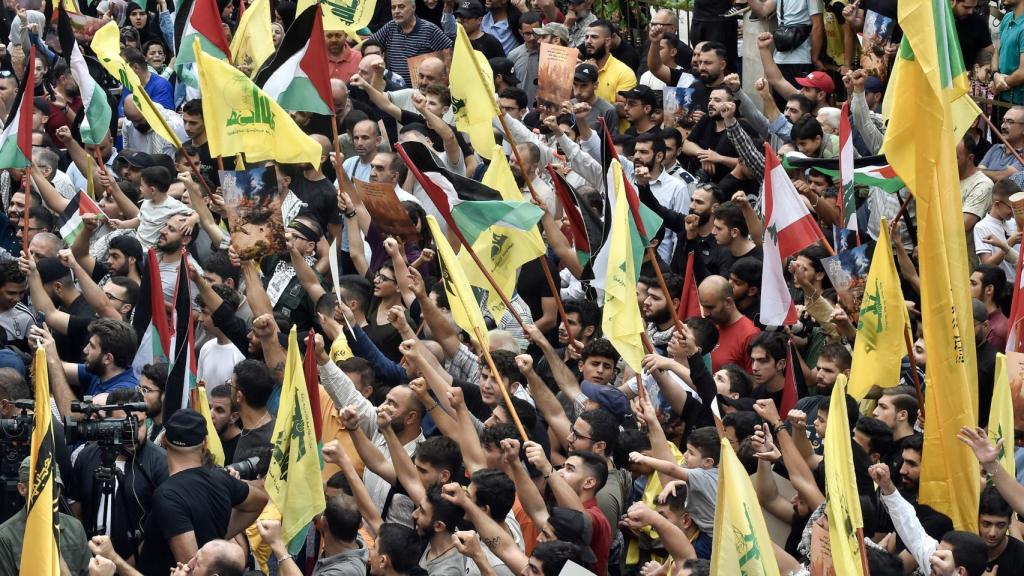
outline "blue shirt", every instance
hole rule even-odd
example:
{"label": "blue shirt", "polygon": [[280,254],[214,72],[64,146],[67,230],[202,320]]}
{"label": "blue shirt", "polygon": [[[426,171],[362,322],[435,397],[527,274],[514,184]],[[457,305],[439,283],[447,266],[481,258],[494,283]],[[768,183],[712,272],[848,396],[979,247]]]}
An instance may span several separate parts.
{"label": "blue shirt", "polygon": [[494,21],[492,13],[488,11],[484,16],[482,21],[481,28],[484,32],[497,38],[502,45],[506,53],[509,53],[520,44],[517,40],[509,26],[508,20]]}
{"label": "blue shirt", "polygon": [[138,380],[133,370],[129,369],[105,381],[101,381],[99,377],[87,371],[85,364],[78,364],[78,378],[80,385],[85,391],[84,395],[88,395],[92,396],[103,393],[108,393],[119,388],[134,388],[138,386]]}
{"label": "blue shirt", "polygon": [[1024,166],[1022,166],[1013,154],[1007,150],[1006,145],[1002,144],[996,144],[990,148],[982,159],[979,165],[989,170],[1000,171],[1012,166],[1019,171],[1024,171]]}
{"label": "blue shirt", "polygon": [[[998,68],[999,72],[1009,75],[1015,71],[1020,65],[1020,56],[1024,51],[1024,18],[1015,16],[1014,12],[1010,11],[1003,18],[999,27],[999,39]],[[998,99],[1016,104],[1024,104],[1024,86],[1017,86],[1008,91],[999,94]]]}
{"label": "blue shirt", "polygon": [[[150,78],[145,87],[145,91],[150,97],[152,101],[159,104],[168,110],[174,110],[174,88],[168,80],[153,72],[150,72]],[[123,116],[123,104],[129,92],[124,89],[118,109],[119,116]]]}

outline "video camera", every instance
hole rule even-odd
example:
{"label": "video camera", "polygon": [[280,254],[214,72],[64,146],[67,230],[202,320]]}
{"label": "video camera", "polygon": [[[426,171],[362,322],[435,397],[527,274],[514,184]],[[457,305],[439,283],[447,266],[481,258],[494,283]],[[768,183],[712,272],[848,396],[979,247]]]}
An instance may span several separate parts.
{"label": "video camera", "polygon": [[273,449],[270,447],[259,448],[258,454],[236,462],[225,467],[225,468],[235,470],[243,480],[253,480],[266,475],[269,471],[271,454]]}
{"label": "video camera", "polygon": [[24,505],[24,500],[17,491],[17,484],[21,462],[30,454],[31,438],[34,427],[34,415],[28,412],[34,409],[34,401],[30,399],[14,400],[14,405],[22,410],[21,414],[11,418],[0,419],[0,519],[6,520]]}
{"label": "video camera", "polygon": [[[147,408],[144,402],[124,403],[108,405],[95,405],[92,396],[85,396],[82,401],[71,402],[71,412],[86,416],[80,420],[66,417],[64,422],[67,444],[71,445],[81,442],[95,442],[102,446],[112,446],[133,445],[138,442],[136,435],[140,419],[134,413],[145,412]],[[101,420],[96,420],[92,417],[101,411],[107,412],[119,409],[127,414],[125,418],[112,418],[106,417]]]}

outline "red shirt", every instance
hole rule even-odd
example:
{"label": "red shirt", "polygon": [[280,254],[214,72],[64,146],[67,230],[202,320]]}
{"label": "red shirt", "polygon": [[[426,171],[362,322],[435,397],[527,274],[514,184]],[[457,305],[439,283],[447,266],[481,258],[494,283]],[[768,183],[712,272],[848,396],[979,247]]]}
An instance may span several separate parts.
{"label": "red shirt", "polygon": [[592,536],[590,545],[594,553],[597,558],[597,562],[595,567],[597,576],[607,576],[611,542],[611,529],[608,520],[598,506],[596,499],[591,499],[583,503],[586,512],[590,515],[592,522]]}
{"label": "red shirt", "polygon": [[1009,328],[1009,320],[998,307],[988,316],[991,331],[987,338],[988,342],[999,351],[1005,350],[1006,346]]}
{"label": "red shirt", "polygon": [[350,47],[347,47],[342,57],[336,60],[328,53],[327,63],[330,77],[348,83],[354,74],[358,72],[358,67],[362,57],[360,52]]}
{"label": "red shirt", "polygon": [[711,352],[712,370],[716,371],[726,364],[732,363],[740,365],[748,374],[751,369],[751,363],[748,351],[749,343],[761,332],[751,320],[742,314],[739,319],[730,325],[723,327],[719,326],[719,342],[717,347]]}

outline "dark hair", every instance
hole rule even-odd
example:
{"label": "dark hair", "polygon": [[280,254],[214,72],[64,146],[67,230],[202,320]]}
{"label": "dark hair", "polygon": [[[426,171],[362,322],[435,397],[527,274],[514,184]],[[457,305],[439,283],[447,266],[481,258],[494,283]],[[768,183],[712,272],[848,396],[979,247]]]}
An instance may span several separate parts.
{"label": "dark hair", "polygon": [[418,565],[419,555],[416,551],[420,550],[421,540],[415,530],[400,524],[388,522],[381,525],[375,543],[378,555],[387,555],[394,570],[401,574],[408,573]]}
{"label": "dark hair", "polygon": [[165,54],[165,58],[169,56],[167,48],[163,41],[156,39],[150,40],[144,43],[141,52],[145,55],[148,51],[151,46],[155,45],[159,45],[163,50]]}
{"label": "dark hair", "polygon": [[567,314],[577,313],[579,316],[579,322],[581,330],[591,326],[595,327],[595,337],[600,328],[601,318],[601,309],[593,302],[589,300],[564,300],[564,309]]}
{"label": "dark hair", "polygon": [[333,474],[325,483],[325,488],[329,488],[339,490],[345,494],[351,496],[352,492],[351,487],[346,478],[344,472],[338,471]]}
{"label": "dark hair", "polygon": [[818,355],[819,360],[823,359],[830,360],[835,363],[839,371],[850,370],[852,363],[852,356],[849,351],[844,345],[837,343],[831,343],[823,345]]}
{"label": "dark hair", "polygon": [[718,205],[713,212],[713,218],[722,221],[728,229],[737,229],[742,237],[745,237],[750,233],[743,213],[737,204],[729,200]]}
{"label": "dark hair", "polygon": [[43,206],[32,206],[29,210],[29,217],[36,220],[47,232],[52,231],[56,222],[56,218],[53,213]]}
{"label": "dark hair", "polygon": [[903,576],[904,572],[902,563],[898,557],[881,548],[870,546],[866,547],[867,557],[870,573],[873,576]]}
{"label": "dark hair", "polygon": [[161,391],[165,391],[169,367],[167,363],[157,363],[155,364],[148,364],[144,365],[141,372],[141,376],[145,377],[152,381]]}
{"label": "dark hair", "polygon": [[1013,194],[1020,191],[1020,187],[1016,183],[1008,179],[996,181],[991,192],[993,197],[1007,198]]}
{"label": "dark hair", "polygon": [[618,445],[620,434],[618,422],[612,414],[604,409],[598,408],[580,413],[577,418],[587,423],[591,428],[591,437],[593,442],[605,442],[606,446],[605,450],[605,454],[609,456],[614,455]]}
{"label": "dark hair", "polygon": [[801,110],[805,115],[810,114],[814,107],[814,103],[806,96],[799,92],[795,92],[786,98],[786,102],[794,102]]}
{"label": "dark hair", "polygon": [[507,378],[510,383],[518,382],[525,383],[525,379],[519,369],[515,360],[516,354],[506,350],[495,350],[491,352],[492,361],[500,374],[491,376],[495,377],[499,376],[502,378]]}
{"label": "dark hair", "polygon": [[667,141],[671,140],[675,142],[676,147],[682,145],[684,139],[681,133],[675,128],[665,128],[659,132],[659,136],[665,144],[666,149],[667,147]]}
{"label": "dark hair", "polygon": [[919,454],[923,453],[923,435],[919,434],[914,434],[903,439],[902,440],[902,446],[904,450],[908,449],[919,453]]}
{"label": "dark hair", "polygon": [[13,368],[0,368],[0,399],[5,400],[15,400],[33,398],[33,392],[27,382],[24,375]]}
{"label": "dark hair", "polygon": [[620,358],[620,354],[610,342],[604,338],[595,338],[586,344],[581,352],[580,360],[585,361],[592,356],[596,356],[611,359],[613,364],[617,364]]}
{"label": "dark hair", "polygon": [[733,262],[729,272],[730,275],[735,275],[737,279],[753,287],[760,288],[762,280],[762,273],[763,269],[762,262],[754,257],[743,257]]}
{"label": "dark hair", "polygon": [[[760,417],[755,412],[739,410],[726,415],[722,419],[723,427],[730,427],[734,428],[737,440],[741,441],[746,438],[753,436],[755,432],[755,426],[761,423]],[[690,440],[693,440],[691,435]]]}
{"label": "dark hair", "polygon": [[[141,393],[137,388],[131,387],[123,387],[112,390],[108,395],[106,402],[107,405],[112,405],[142,402],[143,398]],[[105,410],[106,417],[110,417],[112,410]]]}
{"label": "dark hair", "polygon": [[883,389],[883,395],[889,396],[896,412],[903,411],[907,411],[908,421],[912,423],[916,422],[920,408],[918,400],[914,395],[908,394],[901,390],[894,388],[889,389]]}
{"label": "dark hair", "polygon": [[442,491],[440,486],[435,484],[426,489],[426,499],[432,508],[431,523],[439,522],[443,522],[446,530],[449,534],[453,534],[457,529],[464,516],[464,511],[461,507],[446,500],[442,496]]}
{"label": "dark hair", "polygon": [[697,345],[703,353],[709,353],[716,348],[719,342],[719,332],[716,326],[710,319],[699,316],[693,316],[684,320],[684,324],[690,329],[694,336]]}
{"label": "dark hair", "polygon": [[748,355],[755,348],[762,348],[767,354],[771,358],[775,361],[785,360],[787,356],[788,336],[778,332],[762,332],[752,340],[748,347]]}
{"label": "dark hair", "polygon": [[369,281],[365,278],[356,274],[351,274],[347,275],[342,275],[339,279],[339,289],[345,291],[343,297],[347,297],[358,301],[360,308],[363,312],[368,312],[372,291],[372,287]]}
{"label": "dark hair", "polygon": [[893,431],[882,421],[872,417],[864,416],[860,416],[853,427],[869,438],[870,442],[870,453],[876,453],[882,455],[888,454],[892,451],[893,443]]}
{"label": "dark hair", "polygon": [[519,22],[521,24],[536,24],[541,22],[541,18],[540,14],[532,10],[524,12],[520,17]]}
{"label": "dark hair", "polygon": [[507,439],[518,439],[519,437],[516,426],[512,423],[500,422],[491,426],[483,428],[481,435],[481,445],[484,447],[498,447],[501,441]]}
{"label": "dark hair", "polygon": [[268,366],[264,363],[256,360],[247,359],[236,364],[233,370],[234,382],[235,387],[244,394],[247,404],[255,408],[264,408],[268,401],[276,385],[276,381]]}
{"label": "dark hair", "polygon": [[797,256],[805,258],[810,261],[814,272],[823,274],[822,284],[826,287],[832,286],[823,263],[824,259],[829,257],[828,251],[822,246],[816,244],[807,247],[798,252]]}
{"label": "dark hair", "polygon": [[88,327],[88,335],[97,337],[102,354],[111,353],[115,367],[125,369],[130,368],[138,348],[138,338],[133,326],[123,321],[105,318],[101,318],[90,323]]}
{"label": "dark hair", "polygon": [[195,116],[203,116],[202,101],[201,97],[195,99],[189,100],[184,103],[181,110],[182,114],[187,114]]}
{"label": "dark hair", "polygon": [[559,576],[567,562],[572,561],[578,564],[583,564],[582,553],[579,547],[575,544],[562,541],[549,541],[538,543],[533,550],[532,556],[543,563],[543,576]]}
{"label": "dark hair", "polygon": [[516,87],[510,87],[505,89],[499,94],[499,98],[514,99],[518,108],[523,109],[528,106],[528,95],[523,89]]}
{"label": "dark hair", "polygon": [[354,500],[351,496],[339,494],[327,499],[326,505],[323,515],[332,536],[344,542],[353,542],[357,539],[362,520],[362,516]]}
{"label": "dark hair", "polygon": [[716,465],[718,464],[721,450],[721,439],[715,427],[709,426],[693,430],[687,438],[687,444],[694,446],[701,454],[705,458],[711,458]]}
{"label": "dark hair", "polygon": [[983,539],[975,533],[963,531],[953,530],[943,535],[942,542],[949,544],[952,548],[954,566],[964,568],[968,576],[982,576],[986,569],[988,560],[988,549]]}
{"label": "dark hair", "polygon": [[125,47],[121,52],[121,56],[129,66],[136,65],[144,67],[148,67],[148,64],[143,53],[138,48]]}
{"label": "dark hair", "polygon": [[976,167],[980,160],[979,154],[980,150],[979,141],[969,134],[965,134],[962,140],[965,155],[973,156],[972,162]]}
{"label": "dark hair", "polygon": [[602,456],[588,451],[575,451],[570,456],[580,457],[583,465],[597,481],[594,492],[600,491],[604,486],[607,481],[608,475],[608,460]]}
{"label": "dark hair", "polygon": [[636,429],[625,429],[619,434],[618,445],[615,454],[614,459],[624,465],[629,462],[629,454],[632,452],[641,452],[651,449],[651,443],[646,433]]}
{"label": "dark hair", "polygon": [[338,365],[341,370],[346,373],[354,373],[359,375],[363,385],[375,383],[375,373],[372,365],[364,358],[354,356],[339,363]]}
{"label": "dark hair", "polygon": [[974,269],[981,274],[980,283],[982,290],[988,286],[993,286],[993,301],[999,304],[1003,298],[1006,291],[1007,281],[1005,274],[999,267],[990,265],[981,264]]}
{"label": "dark hair", "polygon": [[979,515],[988,515],[1009,518],[1013,515],[1013,511],[1011,507],[994,486],[987,486],[982,491],[980,496]]}
{"label": "dark hair", "polygon": [[166,193],[174,180],[169,170],[162,166],[153,166],[142,169],[141,173],[141,179],[146,184],[155,187],[162,193]]}
{"label": "dark hair", "polygon": [[596,19],[588,25],[588,28],[597,27],[604,28],[607,32],[609,37],[615,33],[615,28],[613,24],[608,20],[604,19]]}
{"label": "dark hair", "polygon": [[695,190],[701,189],[705,190],[711,194],[713,199],[713,203],[718,204],[722,204],[729,201],[730,197],[726,191],[716,184],[709,182],[705,183],[700,183],[696,185]]}
{"label": "dark hair", "polygon": [[728,363],[719,368],[725,371],[730,384],[730,392],[738,394],[741,397],[750,397],[753,391],[753,382],[751,377],[743,368],[738,365],[733,363]]}
{"label": "dark hair", "polygon": [[727,60],[728,54],[727,50],[724,44],[714,41],[706,41],[698,51],[700,53],[715,52],[719,59],[723,60]]}
{"label": "dark hair", "polygon": [[471,481],[475,488],[475,502],[481,509],[485,506],[489,507],[488,515],[497,522],[502,523],[514,504],[516,497],[516,488],[514,483],[507,474],[499,470],[482,469],[472,474]]}
{"label": "dark hair", "polygon": [[0,262],[0,287],[1,287],[9,283],[24,284],[28,281],[26,277],[20,270],[17,260],[8,260],[6,261]]}
{"label": "dark hair", "polygon": [[638,134],[636,137],[634,147],[635,149],[635,144],[642,143],[651,143],[653,153],[656,154],[666,152],[666,147],[665,142],[661,135],[654,133],[649,132]]}
{"label": "dark hair", "polygon": [[462,457],[457,444],[452,440],[443,436],[432,436],[417,445],[414,454],[414,459],[418,459],[440,470],[448,470],[451,474],[451,478],[455,479],[460,468]]}
{"label": "dark hair", "polygon": [[667,492],[661,503],[665,504],[672,511],[678,513],[682,513],[686,512],[685,508],[688,492],[687,485],[684,483],[678,483],[674,491]]}
{"label": "dark hair", "polygon": [[[530,434],[537,424],[538,416],[536,408],[528,401],[510,394],[511,403],[519,418],[521,423],[526,431]],[[497,406],[502,408],[509,414],[511,413],[507,405],[503,396],[499,394]]]}
{"label": "dark hair", "polygon": [[139,284],[127,276],[114,276],[109,279],[109,283],[122,288],[126,291],[125,298],[125,303],[127,303],[134,307],[138,300],[140,289]]}
{"label": "dark hair", "polygon": [[229,257],[227,251],[220,250],[211,253],[205,260],[202,265],[204,270],[221,277],[222,281],[232,280],[235,288],[239,287],[240,273],[240,268],[232,265]]}
{"label": "dark hair", "polygon": [[817,119],[809,115],[801,118],[791,127],[791,137],[792,141],[811,139],[819,137],[823,137],[823,131],[821,126]]}

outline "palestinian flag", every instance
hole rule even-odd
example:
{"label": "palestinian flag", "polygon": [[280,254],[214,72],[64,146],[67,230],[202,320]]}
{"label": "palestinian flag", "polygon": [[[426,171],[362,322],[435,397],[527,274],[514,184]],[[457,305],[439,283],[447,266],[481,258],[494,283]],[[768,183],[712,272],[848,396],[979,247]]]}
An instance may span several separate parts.
{"label": "palestinian flag", "polygon": [[424,144],[417,142],[408,142],[395,147],[416,179],[426,192],[448,225],[463,243],[471,246],[483,231],[495,225],[526,231],[531,231],[543,215],[543,210],[527,201],[515,201],[503,200],[499,192],[477,181],[453,173],[438,165],[435,155]]}
{"label": "palestinian flag", "polygon": [[552,180],[553,187],[569,222],[569,236],[576,251],[581,265],[586,268],[601,243],[602,223],[599,217],[592,208],[583,203],[572,186],[568,184],[561,174],[549,164],[547,170]]}
{"label": "palestinian flag", "polygon": [[[18,91],[17,100],[18,104],[12,108],[4,128],[0,135],[0,169],[7,168],[26,168],[31,166],[32,160],[32,132],[33,96],[31,90],[26,94],[25,86],[34,86],[35,67],[28,64],[23,81]],[[35,62],[35,46],[33,45],[25,62],[31,63]]]}
{"label": "palestinian flag", "polygon": [[854,188],[854,153],[852,139],[852,132],[849,119],[849,103],[845,102],[841,110],[839,135],[840,145],[840,175],[839,202],[841,218],[841,227],[851,231],[856,236],[858,225],[856,214],[856,198]]}
{"label": "palestinian flag", "polygon": [[134,373],[139,376],[145,364],[168,363],[168,353],[171,349],[170,332],[164,299],[159,264],[154,247],[150,248],[147,254],[146,266],[141,283],[138,302],[135,308],[133,319],[133,325],[136,331],[140,345],[132,365]]}
{"label": "palestinian flag", "polygon": [[[888,163],[884,155],[854,158],[854,185],[877,187],[889,193],[895,193],[904,187],[904,183]],[[799,152],[790,152],[783,157],[782,165],[786,170],[799,169],[814,169],[831,177],[837,182],[840,178],[840,158],[825,159],[819,158],[810,158]]]}
{"label": "palestinian flag", "polygon": [[82,139],[85,144],[99,144],[108,132],[110,127],[112,112],[105,92],[90,74],[81,50],[75,38],[71,20],[63,5],[58,12],[58,34],[63,54],[69,55],[69,65],[75,81],[80,88],[83,105],[83,112],[79,130]]}
{"label": "palestinian flag", "polygon": [[220,59],[230,59],[229,44],[224,33],[219,9],[216,0],[185,0],[176,13],[174,24],[175,58],[175,70],[189,87],[199,90],[198,80],[194,68],[196,59],[193,46],[193,39],[199,37],[203,52]]}
{"label": "palestinian flag", "polygon": [[183,253],[178,270],[174,301],[173,316],[172,352],[164,398],[164,422],[168,420],[173,413],[182,408],[188,408],[191,393],[197,386],[197,373],[194,340],[194,321],[190,286],[188,257],[187,253]]}
{"label": "palestinian flag", "polygon": [[334,115],[326,51],[322,15],[319,4],[313,4],[300,14],[289,28],[276,52],[254,76],[254,83],[262,88],[267,95],[276,101],[287,111],[302,111],[326,115]]}
{"label": "palestinian flag", "polygon": [[67,245],[71,247],[79,234],[84,231],[85,225],[82,216],[86,214],[93,214],[98,215],[103,213],[93,199],[80,190],[71,200],[59,218],[59,232]]}

